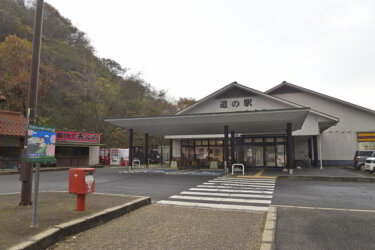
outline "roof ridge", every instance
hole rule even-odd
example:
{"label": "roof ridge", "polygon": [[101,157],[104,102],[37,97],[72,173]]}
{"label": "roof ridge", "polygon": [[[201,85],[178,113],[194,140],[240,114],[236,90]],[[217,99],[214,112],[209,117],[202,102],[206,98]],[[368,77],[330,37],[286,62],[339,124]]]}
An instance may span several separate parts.
{"label": "roof ridge", "polygon": [[4,114],[13,115],[17,115],[24,116],[20,113],[22,112],[18,112],[6,110],[0,110],[0,113]]}
{"label": "roof ridge", "polygon": [[288,86],[302,91],[317,95],[318,96],[323,97],[332,101],[338,102],[352,107],[353,108],[359,109],[363,111],[369,112],[374,114],[375,112],[375,110],[373,110],[351,102],[339,99],[339,98],[322,93],[319,92],[308,88],[304,87],[285,81],[281,82],[283,83],[277,85],[270,89],[264,92],[270,95],[272,95],[271,92],[275,90],[284,86]]}

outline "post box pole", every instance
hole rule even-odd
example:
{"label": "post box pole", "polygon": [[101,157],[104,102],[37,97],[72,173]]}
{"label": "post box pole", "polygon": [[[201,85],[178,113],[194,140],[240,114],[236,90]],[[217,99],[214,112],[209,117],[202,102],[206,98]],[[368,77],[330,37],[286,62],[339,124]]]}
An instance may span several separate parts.
{"label": "post box pole", "polygon": [[84,211],[85,209],[85,194],[77,194],[76,205],[76,211]]}
{"label": "post box pole", "polygon": [[38,202],[39,184],[39,179],[40,163],[38,162],[34,165],[36,165],[36,170],[34,178],[35,178],[34,183],[34,199],[32,205],[32,227],[33,227],[37,226],[38,222]]}

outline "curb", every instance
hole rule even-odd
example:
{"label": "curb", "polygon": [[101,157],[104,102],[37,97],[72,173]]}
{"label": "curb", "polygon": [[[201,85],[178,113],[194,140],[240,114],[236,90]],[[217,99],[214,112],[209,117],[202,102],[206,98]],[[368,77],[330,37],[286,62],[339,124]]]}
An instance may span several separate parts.
{"label": "curb", "polygon": [[[71,168],[75,168],[73,167],[58,167],[56,168],[51,168],[43,169],[45,168],[40,168],[40,172],[47,172],[62,171],[66,171],[70,169]],[[6,171],[8,172],[3,171],[5,172],[0,172],[0,176],[3,175],[9,175],[20,174],[20,172],[18,171]],[[96,166],[92,167],[97,169],[100,168],[105,168],[103,167],[94,167]],[[33,174],[35,171],[35,169],[33,169]]]}
{"label": "curb", "polygon": [[373,177],[349,177],[329,176],[291,176],[287,175],[289,176],[280,176],[276,179],[281,180],[297,180],[316,181],[337,181],[356,182],[375,182],[375,178]]}
{"label": "curb", "polygon": [[276,231],[277,211],[277,207],[271,205],[270,207],[269,205],[267,216],[263,233],[261,245],[260,250],[271,250],[275,249],[275,235]]}
{"label": "curb", "polygon": [[[48,172],[61,171],[65,171],[70,169],[70,167],[65,167],[61,168],[56,168],[46,169],[40,168],[40,172]],[[8,172],[0,172],[0,176],[3,175],[9,175],[20,174],[20,172],[18,171],[12,171]],[[35,169],[33,169],[33,172],[35,172]]]}
{"label": "curb", "polygon": [[65,237],[84,231],[105,223],[111,220],[121,216],[137,209],[146,205],[151,204],[151,197],[140,197],[139,198],[133,201],[125,203],[125,204],[107,209],[89,216],[78,219],[68,222],[60,224],[49,229],[43,232],[29,238],[25,241],[10,248],[7,250],[36,250],[45,249],[54,244]]}

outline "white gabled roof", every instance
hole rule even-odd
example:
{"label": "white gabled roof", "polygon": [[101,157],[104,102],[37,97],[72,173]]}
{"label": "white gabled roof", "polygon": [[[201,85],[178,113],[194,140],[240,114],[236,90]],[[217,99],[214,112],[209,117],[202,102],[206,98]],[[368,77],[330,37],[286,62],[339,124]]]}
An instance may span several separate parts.
{"label": "white gabled roof", "polygon": [[237,83],[238,82],[233,82],[205,97],[200,100],[194,104],[182,110],[175,114],[175,115],[179,115],[184,114],[188,111],[202,104],[203,103],[216,97],[233,87],[237,87],[244,90],[244,91],[251,92],[260,96],[262,96],[284,104],[288,105],[292,108],[305,108],[304,106],[293,103],[290,102],[264,93],[262,92],[248,87]]}
{"label": "white gabled roof", "polygon": [[271,95],[266,92],[265,93],[251,88],[237,83],[238,82],[233,82],[229,84],[209,95],[203,98],[194,104],[176,113],[175,115],[181,115],[185,114],[190,110],[216,97],[233,87],[237,87],[244,90],[245,91],[250,92],[255,94],[275,101],[284,104],[288,105],[292,108],[310,108],[310,112],[334,121],[337,122],[340,120],[338,118],[321,112],[302,105],[285,100],[281,98],[277,97]]}
{"label": "white gabled roof", "polygon": [[299,90],[303,92],[312,94],[332,101],[346,105],[351,107],[357,109],[367,112],[372,113],[370,114],[375,114],[375,111],[349,102],[330,96],[299,86],[294,84],[283,81],[282,83],[264,92],[267,94],[272,95],[272,91],[273,92],[280,89],[284,87],[290,87]]}

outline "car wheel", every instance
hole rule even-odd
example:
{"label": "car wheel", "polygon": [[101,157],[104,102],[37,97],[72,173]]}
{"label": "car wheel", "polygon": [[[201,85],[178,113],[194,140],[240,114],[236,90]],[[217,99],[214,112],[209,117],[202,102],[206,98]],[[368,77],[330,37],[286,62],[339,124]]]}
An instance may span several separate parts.
{"label": "car wheel", "polygon": [[361,166],[360,164],[358,168],[360,169],[358,170],[365,171],[365,167],[364,169],[365,165],[364,164],[361,164]]}

